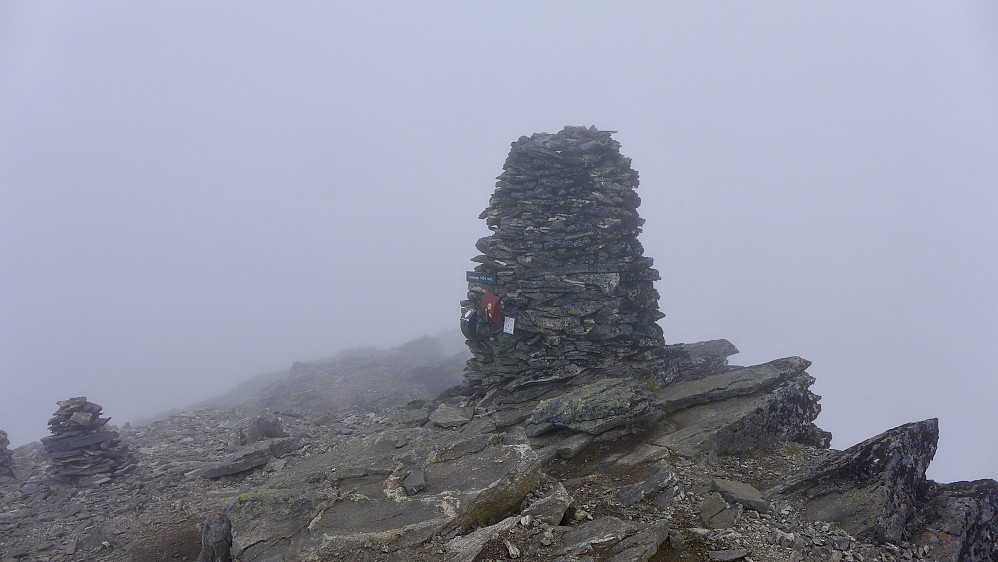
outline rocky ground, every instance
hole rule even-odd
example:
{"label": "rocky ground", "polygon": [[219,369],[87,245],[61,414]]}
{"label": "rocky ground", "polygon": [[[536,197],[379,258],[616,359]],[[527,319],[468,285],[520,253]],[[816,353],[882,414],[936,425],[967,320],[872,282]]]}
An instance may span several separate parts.
{"label": "rocky ground", "polygon": [[0,560],[74,561],[224,560],[224,551],[241,560],[659,560],[994,560],[998,485],[993,481],[941,485],[924,480],[924,469],[935,450],[934,420],[899,427],[842,452],[828,449],[825,435],[811,424],[817,397],[806,394],[806,361],[791,358],[745,369],[729,368],[701,356],[685,363],[716,367],[659,389],[649,382],[640,401],[632,397],[626,413],[607,395],[541,404],[506,409],[467,402],[457,392],[376,411],[265,410],[257,405],[181,412],[147,425],[116,428],[136,465],[130,472],[90,488],[65,485],[46,476],[44,451],[38,443],[13,451],[13,478],[0,476]]}

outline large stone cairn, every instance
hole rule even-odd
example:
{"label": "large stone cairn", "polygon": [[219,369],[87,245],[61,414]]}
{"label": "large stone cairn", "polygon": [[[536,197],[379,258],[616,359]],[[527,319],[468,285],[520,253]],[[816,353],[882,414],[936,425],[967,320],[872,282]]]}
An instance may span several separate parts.
{"label": "large stone cairn", "polygon": [[609,131],[599,131],[592,127],[567,127],[559,133],[524,136],[513,143],[488,208],[481,215],[493,234],[477,241],[476,272],[496,275],[496,284],[470,282],[465,309],[478,307],[486,291],[499,296],[502,315],[515,317],[514,334],[507,334],[497,325],[479,321],[479,339],[466,342],[473,354],[465,378],[474,395],[501,386],[508,402],[533,399],[554,388],[605,377],[639,375],[661,366],[664,339],[656,320],[664,316],[658,309],[658,294],[652,283],[660,278],[637,239],[644,221],[638,215],[637,175]]}
{"label": "large stone cairn", "polygon": [[101,483],[114,474],[127,471],[128,449],[120,443],[120,437],[117,431],[109,430],[105,427],[110,418],[101,418],[101,405],[87,401],[87,397],[77,397],[57,402],[59,408],[48,423],[52,435],[41,439],[49,462],[48,472],[56,480],[74,484]]}
{"label": "large stone cairn", "polygon": [[4,431],[0,429],[0,477],[14,477],[13,466],[13,456],[12,452],[8,450],[9,442],[8,434]]}

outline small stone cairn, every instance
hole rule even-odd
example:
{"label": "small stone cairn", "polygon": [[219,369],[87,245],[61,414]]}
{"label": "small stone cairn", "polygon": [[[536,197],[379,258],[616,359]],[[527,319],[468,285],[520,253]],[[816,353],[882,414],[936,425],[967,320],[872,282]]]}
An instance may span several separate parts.
{"label": "small stone cairn", "polygon": [[101,418],[101,405],[87,401],[87,397],[77,397],[57,402],[59,408],[48,423],[52,435],[41,439],[49,463],[48,472],[55,480],[79,485],[98,484],[108,481],[112,476],[127,471],[130,467],[128,449],[121,444],[118,432],[104,427],[111,418]]}
{"label": "small stone cairn", "polygon": [[638,176],[611,136],[612,131],[599,131],[592,127],[568,127],[555,134],[540,133],[514,141],[487,209],[481,215],[493,234],[477,241],[476,273],[484,274],[484,283],[469,276],[468,299],[461,302],[464,310],[481,309],[487,292],[497,296],[503,318],[515,318],[512,335],[504,330],[509,326],[479,318],[477,335],[466,342],[473,356],[464,377],[473,394],[481,395],[501,387],[508,403],[531,400],[552,389],[597,378],[638,375],[660,366],[664,348],[663,334],[656,322],[662,316],[653,282],[660,278],[637,238],[644,221],[638,215]]}
{"label": "small stone cairn", "polygon": [[0,477],[14,477],[13,466],[13,453],[7,449],[10,442],[7,433],[0,429]]}

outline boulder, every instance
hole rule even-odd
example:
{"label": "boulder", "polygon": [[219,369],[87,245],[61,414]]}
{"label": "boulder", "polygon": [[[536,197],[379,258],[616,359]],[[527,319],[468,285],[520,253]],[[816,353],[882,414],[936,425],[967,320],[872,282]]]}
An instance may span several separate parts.
{"label": "boulder", "polygon": [[243,421],[239,429],[239,436],[240,444],[245,445],[257,442],[263,439],[286,437],[282,421],[276,414],[267,414]]}
{"label": "boulder", "polygon": [[420,407],[418,408],[397,408],[392,410],[387,417],[387,423],[391,425],[413,427],[425,424],[430,419],[430,413],[428,409]]}
{"label": "boulder", "polygon": [[231,562],[230,550],[231,546],[231,522],[221,514],[214,514],[207,519],[202,528],[202,548],[196,562]]}
{"label": "boulder", "polygon": [[9,442],[8,434],[4,431],[0,429],[0,477],[14,478],[13,463],[13,454],[8,450]]}
{"label": "boulder", "polygon": [[269,445],[264,444],[244,447],[231,454],[221,461],[212,464],[201,471],[200,476],[209,479],[235,475],[267,464],[271,458]]}
{"label": "boulder", "polygon": [[668,466],[660,470],[648,478],[638,483],[620,488],[617,493],[618,498],[627,508],[639,502],[646,497],[675,486],[678,482],[676,475]]}
{"label": "boulder", "polygon": [[651,395],[644,386],[630,378],[602,379],[558,397],[541,401],[526,421],[526,435],[536,436],[556,428],[563,428],[594,435],[598,435],[615,428],[631,425],[651,419],[657,414]]}
{"label": "boulder", "polygon": [[665,367],[659,377],[662,383],[671,383],[675,381],[687,381],[694,380],[707,376],[722,373],[730,369],[728,365],[728,357],[738,353],[738,349],[726,339],[705,341],[689,344],[673,344],[665,347]]}
{"label": "boulder", "polygon": [[702,452],[735,453],[791,441],[827,448],[831,435],[814,426],[813,421],[820,412],[819,397],[808,390],[815,379],[804,371],[811,363],[796,356],[751,367],[737,369],[691,381],[675,382],[654,394],[673,430],[654,442],[687,456],[694,456]]}
{"label": "boulder", "polygon": [[522,511],[521,515],[526,516],[530,516],[535,519],[543,521],[551,525],[556,526],[560,524],[568,508],[574,501],[573,497],[569,494],[561,482],[556,482],[544,495],[529,505]]}
{"label": "boulder", "polygon": [[740,504],[729,504],[720,494],[713,492],[700,504],[700,520],[711,529],[721,529],[733,527],[739,520],[743,512],[743,506]]}
{"label": "boulder", "polygon": [[478,529],[471,533],[451,539],[446,545],[447,553],[444,559],[448,562],[473,562],[488,542],[498,537],[500,533],[510,530],[518,524],[520,517],[513,516],[502,520],[498,523]]}
{"label": "boulder", "polygon": [[605,547],[615,545],[639,528],[639,525],[632,522],[625,521],[613,516],[605,516],[582,524],[577,527],[565,531],[563,537],[564,546],[558,555],[569,557],[577,557],[590,552],[593,547]]}
{"label": "boulder", "polygon": [[717,492],[729,503],[738,503],[742,505],[746,508],[761,513],[768,513],[770,508],[769,502],[762,498],[761,492],[749,484],[727,479],[715,478],[711,480],[711,487],[712,491]]}
{"label": "boulder", "polygon": [[459,407],[448,404],[441,404],[429,417],[429,422],[437,427],[446,428],[453,428],[462,426],[468,423],[472,418],[474,414],[474,407]]}
{"label": "boulder", "polygon": [[613,546],[607,554],[606,562],[646,562],[658,553],[659,547],[669,538],[670,528],[668,519],[662,519],[649,523],[642,529]]}
{"label": "boulder", "polygon": [[998,481],[988,479],[982,480],[944,484],[929,481],[928,500],[914,512],[906,527],[910,542],[929,547],[934,559],[942,561],[959,561],[978,562],[998,560]]}
{"label": "boulder", "polygon": [[892,429],[840,452],[793,480],[769,490],[766,497],[793,496],[803,503],[805,518],[833,522],[860,540],[878,543],[898,543],[909,538],[910,532],[905,530],[918,508],[928,497],[929,488],[924,473],[935,453],[938,439],[938,422],[935,418],[907,424]]}

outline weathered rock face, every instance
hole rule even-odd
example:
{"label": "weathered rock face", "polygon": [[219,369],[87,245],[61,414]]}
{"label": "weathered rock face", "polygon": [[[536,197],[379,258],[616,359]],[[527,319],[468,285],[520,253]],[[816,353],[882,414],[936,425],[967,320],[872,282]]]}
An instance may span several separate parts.
{"label": "weathered rock face", "polygon": [[827,448],[832,436],[813,424],[820,411],[819,397],[808,390],[815,380],[804,371],[811,363],[798,357],[791,357],[756,366],[729,370],[710,375],[684,378],[665,387],[655,394],[673,430],[655,442],[688,456],[703,451],[734,453],[790,441]]}
{"label": "weathered rock face", "polygon": [[989,479],[969,482],[957,482],[948,484],[930,483],[927,495],[930,499],[915,512],[908,523],[906,531],[913,543],[929,547],[938,560],[978,562],[998,560],[998,482]]}
{"label": "weathered rock face", "polygon": [[0,477],[5,477],[12,478],[14,475],[12,453],[8,451],[9,441],[8,434],[4,431],[0,429]]}
{"label": "weathered rock face", "polygon": [[[476,336],[467,341],[474,358],[468,362],[467,384],[480,393],[499,386],[511,391],[536,386],[539,391],[520,395],[523,400],[537,397],[544,389],[562,386],[578,375],[621,376],[634,371],[643,373],[660,364],[663,342],[662,329],[655,323],[661,316],[653,283],[659,276],[637,239],[643,221],[638,215],[637,176],[608,131],[569,126],[557,134],[537,134],[514,141],[488,208],[482,214],[493,234],[478,241],[477,272],[495,277],[469,284],[468,300],[461,303],[467,310],[480,309]],[[516,319],[512,334],[505,333],[501,317]],[[490,302],[502,312],[484,310]],[[498,303],[488,300],[497,295]]]}
{"label": "weathered rock face", "polygon": [[243,561],[268,560],[280,555],[287,559],[351,559],[368,544],[403,546],[416,544],[449,527],[468,528],[501,520],[511,513],[540,481],[540,463],[526,442],[511,435],[464,436],[459,433],[421,428],[396,429],[350,438],[337,445],[331,453],[315,457],[267,483],[264,487],[233,499],[225,509],[231,525],[231,556]]}
{"label": "weathered rock face", "polygon": [[526,421],[526,434],[532,437],[553,429],[562,428],[597,435],[618,427],[629,425],[651,418],[656,414],[651,394],[641,384],[630,378],[605,379],[581,387],[564,395],[540,402]]}
{"label": "weathered rock face", "polygon": [[129,456],[127,448],[121,444],[118,432],[108,430],[104,427],[110,419],[100,417],[102,406],[88,401],[84,396],[58,402],[59,408],[48,423],[52,435],[41,440],[49,462],[49,474],[57,480],[81,485],[96,484],[108,481],[111,476],[125,472],[132,467],[128,464]]}
{"label": "weathered rock face", "polygon": [[722,373],[731,369],[728,364],[728,357],[738,353],[738,349],[728,341],[724,339],[705,341],[689,344],[675,344],[666,346],[665,353],[665,365],[661,372],[657,375],[661,383],[665,384],[680,380],[689,381],[716,374]]}
{"label": "weathered rock face", "polygon": [[851,447],[811,470],[801,477],[767,492],[769,496],[793,494],[803,500],[806,516],[811,519],[834,522],[855,536],[864,540],[899,543],[908,538],[906,527],[917,506],[926,501],[928,489],[925,472],[936,451],[938,436],[938,420],[930,419],[921,422],[911,423],[890,430]]}

